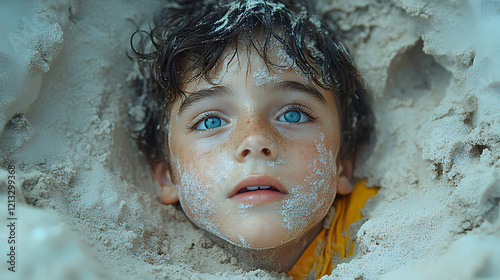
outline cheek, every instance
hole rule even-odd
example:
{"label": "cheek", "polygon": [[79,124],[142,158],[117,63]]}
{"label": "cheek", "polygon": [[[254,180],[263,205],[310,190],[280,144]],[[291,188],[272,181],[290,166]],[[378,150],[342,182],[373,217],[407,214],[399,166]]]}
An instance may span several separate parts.
{"label": "cheek", "polygon": [[326,143],[323,140],[305,145],[300,145],[304,148],[301,155],[296,158],[301,158],[296,170],[292,173],[296,186],[291,189],[290,193],[292,198],[284,203],[282,211],[284,219],[284,226],[292,233],[297,230],[310,227],[321,221],[327,213],[336,195],[336,176],[337,172],[336,159],[337,147],[331,143]]}
{"label": "cheek", "polygon": [[[177,155],[177,165],[175,166],[179,177],[181,180],[182,173],[189,171],[190,175],[198,179],[201,183],[205,183],[209,186],[217,186],[220,181],[227,178],[228,171],[232,168],[233,163],[228,157],[224,155],[222,146],[210,145],[206,145],[198,143],[194,144],[184,142],[178,150],[172,150],[172,155]],[[180,185],[186,185],[180,180],[179,181]]]}
{"label": "cheek", "polygon": [[[217,194],[221,194],[221,189],[225,180],[227,180],[227,175],[232,163],[223,157],[220,150],[203,149],[203,147],[198,146],[194,149],[188,148],[184,149],[182,148],[177,151],[173,150],[171,159],[173,167],[176,171],[176,185],[182,208],[190,219],[199,226],[213,232],[217,232],[216,221],[217,208],[221,203],[221,199]],[[175,154],[182,155],[178,157],[172,156]],[[185,145],[187,148],[191,145]]]}
{"label": "cheek", "polygon": [[[314,189],[315,186],[331,185],[330,182],[335,181],[337,171],[336,160],[336,156],[338,148],[333,141],[328,142],[318,140],[299,143],[288,151],[295,150],[292,156],[293,160],[287,160],[289,178],[297,184],[302,182],[304,186],[309,189]],[[323,137],[319,139],[324,139]]]}
{"label": "cheek", "polygon": [[195,168],[191,166],[189,166],[183,169],[179,169],[179,183],[176,185],[181,205],[187,216],[197,225],[204,225],[212,223],[216,208],[211,195],[211,185],[205,183],[202,179],[197,176],[197,172]]}

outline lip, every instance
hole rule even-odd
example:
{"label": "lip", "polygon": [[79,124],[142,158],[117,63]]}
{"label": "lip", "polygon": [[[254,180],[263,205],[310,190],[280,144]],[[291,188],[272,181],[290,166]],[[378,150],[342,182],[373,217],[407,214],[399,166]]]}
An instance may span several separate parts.
{"label": "lip", "polygon": [[[238,203],[249,204],[258,204],[269,203],[279,201],[283,199],[288,192],[281,183],[277,180],[271,177],[267,176],[253,176],[245,179],[238,183],[229,196],[229,199],[235,199]],[[261,190],[253,191],[242,193],[237,193],[242,189],[251,186],[272,186],[279,191],[267,190]]]}

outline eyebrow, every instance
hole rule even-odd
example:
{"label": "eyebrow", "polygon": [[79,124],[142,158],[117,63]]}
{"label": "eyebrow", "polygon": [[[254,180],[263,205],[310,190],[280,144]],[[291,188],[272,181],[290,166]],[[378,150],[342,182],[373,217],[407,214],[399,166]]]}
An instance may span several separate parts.
{"label": "eyebrow", "polygon": [[209,97],[220,96],[228,96],[232,95],[233,92],[227,87],[223,86],[214,86],[209,88],[196,91],[183,100],[180,106],[178,111],[177,116],[181,116],[184,111],[186,110],[195,103],[200,101],[201,100]]}
{"label": "eyebrow", "polygon": [[288,90],[295,90],[300,91],[314,98],[318,101],[323,104],[324,104],[328,103],[322,93],[315,88],[313,86],[293,81],[281,81],[271,88],[274,90],[279,90],[283,91]]}
{"label": "eyebrow", "polygon": [[[215,86],[208,88],[199,90],[194,92],[184,99],[181,104],[178,111],[177,115],[178,117],[182,115],[182,113],[195,103],[199,102],[204,99],[209,97],[224,96],[229,96],[233,95],[233,91],[229,88],[225,86]],[[289,90],[296,90],[304,93],[312,97],[321,103],[326,104],[327,102],[325,98],[317,89],[312,86],[304,84],[299,82],[291,81],[282,81],[275,84],[267,89],[270,92],[277,92]]]}

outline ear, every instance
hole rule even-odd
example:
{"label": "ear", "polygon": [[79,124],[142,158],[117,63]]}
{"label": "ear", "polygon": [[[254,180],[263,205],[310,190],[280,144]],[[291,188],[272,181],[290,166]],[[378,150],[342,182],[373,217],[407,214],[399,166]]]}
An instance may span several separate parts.
{"label": "ear", "polygon": [[349,159],[347,160],[340,160],[340,163],[338,167],[338,174],[339,172],[337,183],[337,193],[341,195],[346,195],[352,192],[353,188],[353,186],[351,183],[354,167],[354,161],[353,159]]}
{"label": "ear", "polygon": [[159,184],[161,189],[160,196],[160,201],[165,204],[173,204],[178,202],[179,200],[176,188],[172,182],[170,172],[167,163],[163,162],[159,162],[155,163],[152,163],[151,166],[153,170],[153,175]]}

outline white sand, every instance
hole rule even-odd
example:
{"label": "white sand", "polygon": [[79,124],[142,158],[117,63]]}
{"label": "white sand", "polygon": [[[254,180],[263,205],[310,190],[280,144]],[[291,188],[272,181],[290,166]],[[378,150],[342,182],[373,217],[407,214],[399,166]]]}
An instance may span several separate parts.
{"label": "white sand", "polygon": [[[143,27],[160,1],[83,1],[65,0],[7,1],[0,1],[0,162],[1,218],[7,219],[7,165],[16,165],[17,262],[15,274],[7,270],[6,256],[8,248],[6,225],[0,225],[0,279],[276,279],[278,275],[263,271],[243,272],[245,267],[194,228],[179,209],[158,203],[156,185],[149,174],[145,160],[137,151],[131,138],[127,113],[133,89],[127,80],[134,66],[125,56],[130,36],[137,24]],[[377,121],[377,129],[370,147],[362,152],[355,175],[383,188],[365,211],[368,219],[357,232],[359,244],[353,257],[338,265],[330,279],[500,279],[500,3],[496,1],[440,1],[392,0],[388,2],[327,0],[318,3],[319,9],[334,18],[370,87]]]}

